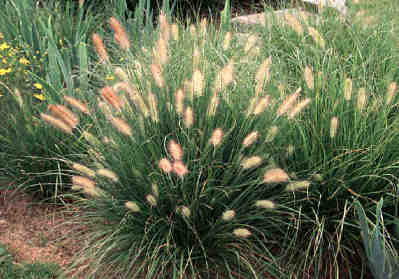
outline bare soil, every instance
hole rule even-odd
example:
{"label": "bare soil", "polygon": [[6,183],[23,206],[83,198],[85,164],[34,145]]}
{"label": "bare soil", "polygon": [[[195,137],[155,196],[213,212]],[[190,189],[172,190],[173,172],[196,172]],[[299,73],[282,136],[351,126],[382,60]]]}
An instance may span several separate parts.
{"label": "bare soil", "polygon": [[67,237],[73,231],[85,229],[81,225],[68,222],[75,214],[72,212],[65,213],[65,207],[43,204],[38,204],[32,203],[32,199],[26,194],[19,191],[7,189],[0,189],[0,243],[6,246],[7,250],[14,256],[14,263],[50,262],[58,264],[61,268],[65,268],[71,261],[73,256],[79,247],[79,244],[74,242],[72,238]]}

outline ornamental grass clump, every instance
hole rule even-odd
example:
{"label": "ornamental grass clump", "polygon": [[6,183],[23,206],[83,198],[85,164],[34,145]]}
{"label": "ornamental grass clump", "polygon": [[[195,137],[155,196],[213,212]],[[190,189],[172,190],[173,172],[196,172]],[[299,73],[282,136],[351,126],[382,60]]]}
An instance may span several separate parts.
{"label": "ornamental grass clump", "polygon": [[[267,106],[272,98],[253,84],[252,91],[257,93],[260,103],[249,99],[243,104],[233,101],[240,93],[231,86],[235,83],[235,57],[229,57],[216,62],[206,55],[206,44],[217,44],[217,39],[204,31],[192,39],[192,31],[179,30],[179,35],[168,36],[169,24],[162,13],[160,19],[160,32],[152,46],[153,52],[126,50],[127,34],[121,31],[116,42],[126,54],[126,61],[116,67],[108,62],[112,54],[104,46],[98,54],[103,66],[120,78],[99,90],[97,106],[90,109],[95,124],[91,131],[80,131],[69,125],[72,133],[85,140],[90,156],[86,162],[70,162],[76,173],[72,177],[72,188],[78,191],[76,197],[83,215],[77,220],[88,225],[90,232],[80,236],[81,243],[87,243],[77,257],[72,269],[81,271],[85,278],[96,278],[100,274],[112,273],[120,278],[201,278],[233,277],[258,278],[269,275],[282,278],[279,259],[286,249],[294,226],[289,220],[297,214],[291,207],[294,203],[293,197],[305,197],[311,182],[284,169],[277,156],[286,153],[274,142],[281,123],[287,124],[288,120],[283,113],[289,113],[300,100],[300,96],[289,102],[292,106],[282,108],[273,97],[274,105]],[[265,63],[258,63],[262,69],[271,63],[271,58]],[[196,48],[200,58],[190,55]],[[66,115],[60,114],[52,116],[61,120]],[[262,85],[270,80],[258,78]],[[58,125],[44,119],[56,128],[61,129]],[[66,121],[73,125],[74,117]]]}

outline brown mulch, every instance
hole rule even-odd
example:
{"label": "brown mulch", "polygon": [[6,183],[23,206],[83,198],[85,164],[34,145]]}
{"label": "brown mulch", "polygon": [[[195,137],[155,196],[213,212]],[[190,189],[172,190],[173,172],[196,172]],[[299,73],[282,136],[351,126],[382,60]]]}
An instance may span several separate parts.
{"label": "brown mulch", "polygon": [[6,246],[7,250],[13,255],[15,263],[49,262],[58,264],[60,267],[64,267],[71,262],[73,256],[79,247],[79,244],[74,242],[72,238],[67,237],[71,232],[84,229],[81,225],[66,222],[79,213],[65,212],[65,207],[45,204],[38,204],[32,203],[32,199],[28,195],[18,191],[6,189],[0,190],[0,243]]}

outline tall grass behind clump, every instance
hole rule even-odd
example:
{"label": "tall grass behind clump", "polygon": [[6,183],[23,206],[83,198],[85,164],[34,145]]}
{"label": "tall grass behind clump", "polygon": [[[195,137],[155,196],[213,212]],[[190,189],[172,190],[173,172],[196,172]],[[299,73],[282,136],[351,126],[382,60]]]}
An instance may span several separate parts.
{"label": "tall grass behind clump", "polygon": [[[353,209],[353,198],[359,199],[367,212],[373,212],[380,197],[384,196],[385,217],[390,220],[389,216],[397,216],[398,149],[397,145],[399,132],[397,111],[399,72],[397,67],[399,60],[398,47],[389,28],[388,20],[371,28],[355,23],[344,22],[331,11],[321,16],[317,24],[310,18],[298,18],[287,16],[284,26],[276,26],[264,31],[262,36],[270,41],[267,43],[274,61],[285,75],[282,88],[302,88],[301,97],[313,99],[309,108],[292,122],[294,129],[288,130],[286,136],[296,139],[293,156],[285,162],[297,173],[305,177],[313,177],[313,186],[309,190],[309,203],[305,203],[301,211],[308,216],[313,216],[315,222],[308,228],[309,223],[302,227],[303,245],[298,244],[297,249],[303,260],[298,262],[298,255],[294,256],[295,265],[321,278],[331,273],[343,274],[354,268],[352,263],[344,258],[353,256],[361,245],[357,233],[357,221]],[[323,274],[317,271],[322,266]]]}
{"label": "tall grass behind clump", "polygon": [[[257,278],[268,276],[283,278],[288,275],[280,265],[280,259],[295,238],[295,231],[300,225],[300,213],[291,207],[305,199],[311,182],[305,178],[285,170],[275,157],[286,156],[287,150],[274,141],[283,132],[279,127],[287,127],[290,119],[297,116],[310,101],[295,97],[295,92],[282,103],[262,90],[271,81],[267,76],[271,67],[272,59],[263,53],[253,57],[256,67],[251,76],[252,84],[247,80],[242,83],[235,76],[247,75],[247,66],[240,68],[237,60],[241,52],[230,51],[230,34],[218,33],[204,22],[198,26],[191,26],[186,30],[167,22],[165,15],[160,15],[159,33],[151,44],[137,52],[120,23],[112,17],[109,21],[116,42],[120,48],[116,55],[125,54],[127,59],[119,65],[111,65],[110,60],[114,53],[108,51],[99,35],[93,34],[93,40],[97,53],[105,68],[112,71],[118,79],[100,89],[97,107],[89,110],[95,124],[92,130],[74,131],[84,138],[90,155],[88,162],[71,163],[76,173],[72,178],[72,188],[86,196],[76,201],[85,215],[76,221],[86,223],[92,232],[76,238],[87,244],[78,255],[71,270],[78,268],[88,279],[109,272],[123,278],[199,278],[234,277]],[[66,130],[55,119],[51,120],[45,112],[41,118],[61,130]],[[245,46],[236,45],[235,49],[246,52]]]}
{"label": "tall grass behind clump", "polygon": [[[5,108],[0,112],[2,119],[0,143],[2,171],[1,175],[11,177],[20,186],[31,190],[43,198],[52,197],[56,199],[67,187],[62,183],[67,182],[67,177],[63,176],[65,165],[54,161],[54,157],[74,158],[83,154],[72,154],[77,140],[64,139],[56,132],[39,123],[38,119],[39,113],[44,107],[63,100],[63,95],[74,96],[78,94],[85,100],[89,100],[90,67],[91,51],[87,44],[87,32],[95,26],[95,18],[89,15],[83,16],[83,11],[74,12],[75,6],[60,7],[58,1],[50,1],[47,6],[35,6],[33,1],[8,1],[2,4],[0,31],[7,43],[11,37],[18,50],[19,62],[23,59],[27,65],[22,78],[17,79],[15,75],[3,82],[3,97],[1,101]],[[78,151],[84,153],[83,149]]]}

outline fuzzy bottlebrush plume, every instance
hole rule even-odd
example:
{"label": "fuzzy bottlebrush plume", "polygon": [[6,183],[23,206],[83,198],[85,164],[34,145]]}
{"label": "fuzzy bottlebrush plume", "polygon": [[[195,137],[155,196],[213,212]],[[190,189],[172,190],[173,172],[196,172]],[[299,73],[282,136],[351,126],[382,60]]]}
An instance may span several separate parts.
{"label": "fuzzy bottlebrush plume", "polygon": [[79,118],[71,111],[66,107],[62,105],[57,105],[49,104],[48,109],[52,115],[53,116],[63,121],[64,122],[73,129],[77,126],[79,122]]}
{"label": "fuzzy bottlebrush plume", "polygon": [[149,203],[151,207],[156,207],[157,205],[157,201],[155,197],[152,195],[150,194],[146,196],[146,199],[148,203]]}
{"label": "fuzzy bottlebrush plume", "polygon": [[140,212],[140,208],[136,202],[129,201],[125,203],[125,207],[131,211],[136,213],[139,212]]}
{"label": "fuzzy bottlebrush plume", "polygon": [[194,116],[192,108],[190,106],[188,107],[187,107],[184,113],[184,124],[186,128],[188,128],[192,127],[192,126],[194,122]]}
{"label": "fuzzy bottlebrush plume", "polygon": [[244,157],[241,162],[241,167],[244,169],[248,169],[253,168],[259,166],[262,162],[262,158],[258,156],[252,156],[250,157]]}
{"label": "fuzzy bottlebrush plume", "polygon": [[231,32],[229,31],[230,32],[226,32],[223,43],[223,50],[226,50],[230,48],[230,47],[232,36]]}
{"label": "fuzzy bottlebrush plume", "polygon": [[130,43],[127,35],[125,31],[118,20],[117,20],[113,17],[112,16],[109,20],[109,23],[110,27],[114,32],[114,38],[116,42],[117,42],[121,49],[126,50],[128,50],[130,47]]}
{"label": "fuzzy bottlebrush plume", "polygon": [[94,188],[83,188],[83,192],[90,196],[94,198],[98,198],[105,195],[105,192],[97,187],[92,187]]}
{"label": "fuzzy bottlebrush plume", "polygon": [[157,107],[157,103],[156,96],[151,92],[149,92],[147,96],[147,98],[149,106],[149,112],[151,117],[154,122],[158,122],[159,120],[159,116]]}
{"label": "fuzzy bottlebrush plume", "polygon": [[182,116],[184,111],[184,103],[185,95],[182,89],[178,89],[175,93],[174,95],[175,103],[175,107],[176,113],[180,116]]}
{"label": "fuzzy bottlebrush plume", "polygon": [[169,173],[173,170],[173,166],[171,162],[166,158],[163,158],[159,161],[158,166],[164,173]]}
{"label": "fuzzy bottlebrush plume", "polygon": [[68,96],[63,96],[64,100],[71,106],[76,109],[85,114],[89,114],[90,113],[88,108],[87,105],[76,99],[72,97]]}
{"label": "fuzzy bottlebrush plume", "polygon": [[397,88],[397,83],[395,82],[391,82],[388,86],[388,87],[386,95],[386,105],[387,105],[391,104],[394,98]]}
{"label": "fuzzy bottlebrush plume", "polygon": [[78,163],[73,163],[71,167],[78,172],[81,172],[79,173],[84,174],[89,177],[94,178],[96,176],[96,172],[89,168],[85,166]]}
{"label": "fuzzy bottlebrush plume", "polygon": [[201,56],[200,51],[199,51],[197,46],[195,46],[193,50],[192,60],[193,62],[193,66],[194,72],[197,68],[198,69],[201,59]]}
{"label": "fuzzy bottlebrush plume", "polygon": [[259,132],[255,131],[253,132],[252,132],[245,137],[242,143],[243,147],[246,148],[253,144],[257,139],[259,134],[257,133]]}
{"label": "fuzzy bottlebrush plume", "polygon": [[119,89],[122,90],[127,93],[129,98],[133,103],[138,111],[142,113],[144,117],[148,117],[150,114],[149,110],[142,97],[138,91],[127,83],[128,82],[122,82],[114,85],[114,87]]}
{"label": "fuzzy bottlebrush plume", "polygon": [[220,145],[221,142],[223,137],[223,130],[220,128],[216,128],[213,132],[209,141],[211,145],[212,144],[215,147],[219,145]]}
{"label": "fuzzy bottlebrush plume", "polygon": [[105,192],[97,187],[83,187],[79,185],[73,185],[72,184],[71,189],[77,191],[82,191],[83,189],[83,193],[87,194],[87,195],[92,197],[93,198],[97,198],[105,195]]}
{"label": "fuzzy bottlebrush plume", "polygon": [[184,165],[182,161],[175,161],[173,164],[173,170],[177,176],[178,175],[181,179],[182,178],[188,173],[188,170],[186,166]]}
{"label": "fuzzy bottlebrush plume", "polygon": [[314,76],[312,70],[309,66],[306,66],[304,70],[304,79],[307,86],[310,90],[313,90],[314,88]]}
{"label": "fuzzy bottlebrush plume", "polygon": [[261,97],[260,99],[255,97],[251,100],[251,103],[249,109],[248,107],[248,111],[247,115],[254,115],[256,116],[262,114],[266,108],[270,103],[270,96],[266,95],[268,96]]}
{"label": "fuzzy bottlebrush plume", "polygon": [[233,82],[234,60],[233,62],[232,58],[225,67],[217,74],[214,84],[214,91],[215,93],[220,92],[224,89],[231,83]]}
{"label": "fuzzy bottlebrush plume", "polygon": [[108,169],[102,168],[100,170],[99,168],[96,172],[97,175],[107,178],[113,181],[114,182],[118,182],[118,176],[112,171]]}
{"label": "fuzzy bottlebrush plume", "polygon": [[168,150],[170,154],[174,160],[178,161],[182,160],[183,155],[183,151],[180,145],[173,140],[170,140],[168,146]]}
{"label": "fuzzy bottlebrush plume", "polygon": [[204,81],[204,78],[202,74],[199,70],[195,70],[193,73],[192,80],[192,89],[194,94],[199,97],[200,96],[202,96],[204,84],[203,79]]}
{"label": "fuzzy bottlebrush plume", "polygon": [[159,64],[151,64],[150,68],[151,70],[152,75],[156,85],[160,88],[162,88],[164,86],[164,82],[162,74],[162,69]]}
{"label": "fuzzy bottlebrush plume", "polygon": [[153,49],[153,56],[155,64],[164,65],[169,61],[168,48],[168,41],[163,38],[165,37],[161,36],[160,36],[155,45]]}
{"label": "fuzzy bottlebrush plume", "polygon": [[193,101],[194,95],[193,88],[193,84],[192,80],[185,79],[183,83],[184,92],[186,92],[187,99],[191,102]]}
{"label": "fuzzy bottlebrush plume", "polygon": [[358,90],[357,101],[357,108],[361,111],[363,110],[365,106],[367,101],[366,90],[365,88],[361,88]]}
{"label": "fuzzy bottlebrush plume", "polygon": [[109,117],[109,120],[114,127],[121,133],[127,136],[132,136],[132,132],[130,126],[122,119],[118,117]]}
{"label": "fuzzy bottlebrush plume", "polygon": [[250,236],[251,234],[251,233],[248,229],[242,228],[237,228],[239,229],[235,229],[233,232],[234,235],[241,238],[246,238]]}
{"label": "fuzzy bottlebrush plume", "polygon": [[292,110],[288,112],[288,119],[294,119],[294,117],[298,115],[311,101],[311,99],[309,98],[307,98],[303,100],[295,105],[295,106]]}
{"label": "fuzzy bottlebrush plume", "polygon": [[223,212],[222,216],[222,220],[227,221],[231,221],[235,216],[236,215],[234,210],[227,210]]}
{"label": "fuzzy bottlebrush plume", "polygon": [[102,97],[104,101],[105,101],[115,109],[115,110],[120,111],[122,106],[122,102],[118,95],[114,92],[113,88],[108,86],[106,86],[100,90],[101,97]]}
{"label": "fuzzy bottlebrush plume", "polygon": [[300,36],[302,36],[304,32],[304,30],[302,24],[298,21],[297,17],[290,13],[286,13],[284,17],[285,18],[285,22]]}
{"label": "fuzzy bottlebrush plume", "polygon": [[289,111],[292,107],[296,101],[299,96],[300,92],[301,92],[301,88],[298,88],[294,93],[286,97],[282,103],[277,110],[276,114],[278,115],[276,116],[280,116]]}
{"label": "fuzzy bottlebrush plume", "polygon": [[102,40],[100,36],[98,34],[94,33],[92,36],[92,41],[95,48],[96,52],[100,59],[100,62],[109,62],[109,57],[106,50]]}
{"label": "fuzzy bottlebrush plume", "polygon": [[330,138],[334,138],[336,135],[338,127],[338,118],[336,117],[332,117],[330,123]]}
{"label": "fuzzy bottlebrush plume", "polygon": [[72,184],[80,186],[84,188],[94,188],[95,186],[95,182],[92,180],[86,177],[80,176],[72,176]]}
{"label": "fuzzy bottlebrush plume", "polygon": [[47,114],[41,113],[40,115],[42,120],[50,124],[59,130],[68,134],[72,134],[72,130],[71,126],[70,126],[63,121],[57,118]]}
{"label": "fuzzy bottlebrush plume", "polygon": [[323,49],[325,49],[325,40],[323,38],[316,29],[312,27],[308,27],[308,31],[311,36],[316,43],[317,44]]}
{"label": "fuzzy bottlebrush plume", "polygon": [[295,181],[297,182],[292,182],[287,185],[286,187],[286,191],[295,191],[299,190],[306,189],[311,185],[310,181]]}
{"label": "fuzzy bottlebrush plume", "polygon": [[219,103],[219,96],[218,98],[217,93],[214,93],[211,98],[208,106],[207,113],[208,116],[211,117],[216,115],[216,111]]}
{"label": "fuzzy bottlebrush plume", "polygon": [[266,59],[263,62],[258,69],[256,74],[255,77],[256,88],[255,91],[256,92],[256,96],[259,96],[261,92],[264,85],[265,84],[270,80],[270,66],[272,61],[271,56]]}
{"label": "fuzzy bottlebrush plume", "polygon": [[264,177],[263,182],[266,183],[281,183],[289,181],[289,177],[287,173],[283,170],[280,168],[276,168],[268,170],[264,173]]}
{"label": "fuzzy bottlebrush plume", "polygon": [[344,98],[346,101],[350,101],[351,100],[352,90],[352,79],[348,78],[346,78],[344,82]]}
{"label": "fuzzy bottlebrush plume", "polygon": [[255,206],[259,208],[267,209],[271,209],[275,208],[275,203],[270,200],[258,200],[255,202]]}
{"label": "fuzzy bottlebrush plume", "polygon": [[177,24],[175,23],[171,25],[171,30],[172,38],[176,41],[180,40],[179,39],[179,29]]}
{"label": "fuzzy bottlebrush plume", "polygon": [[187,218],[189,218],[191,215],[191,210],[186,206],[180,206],[176,208],[176,212]]}

